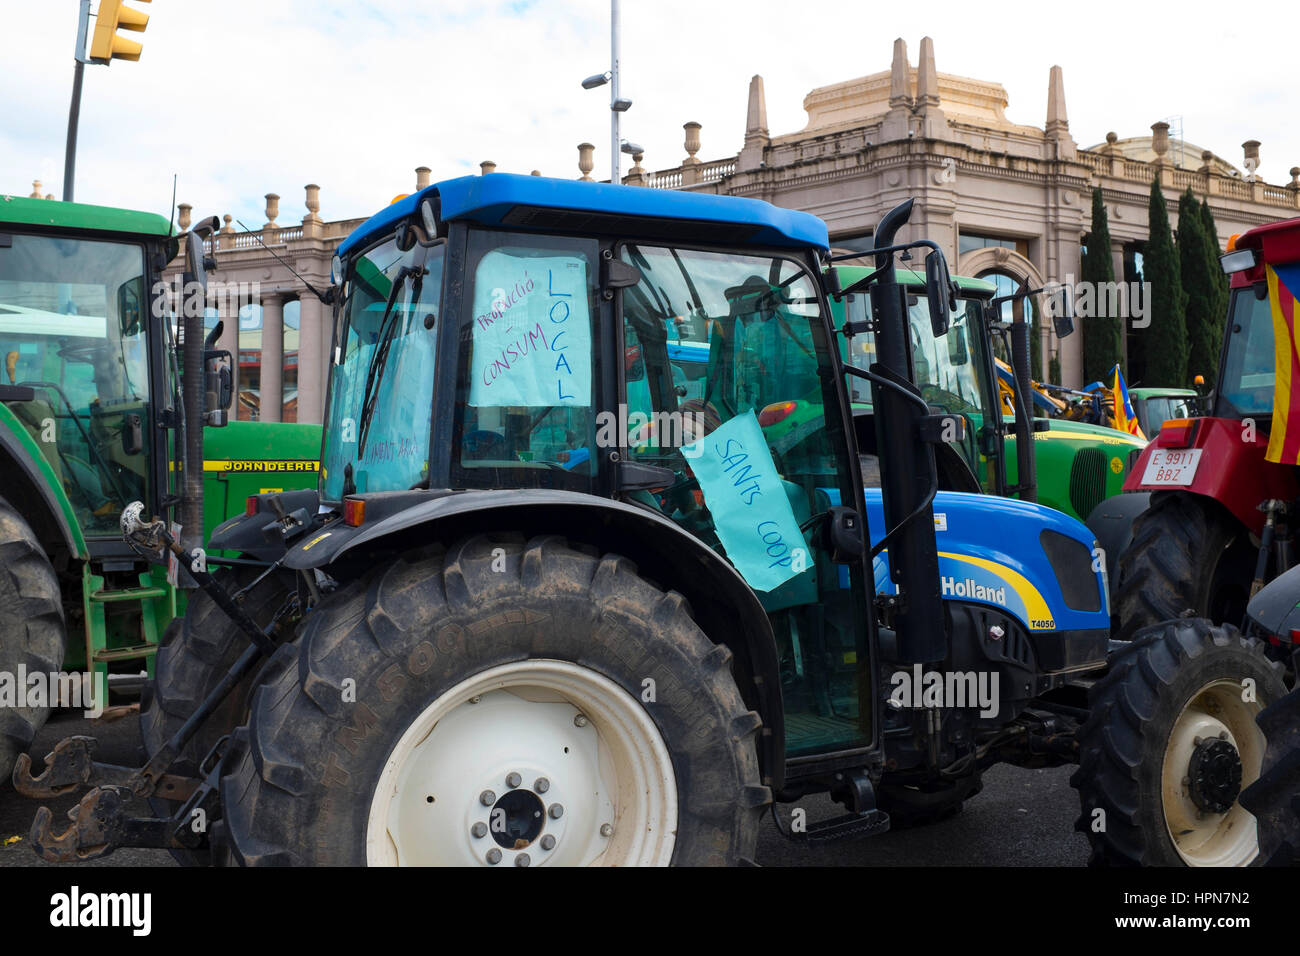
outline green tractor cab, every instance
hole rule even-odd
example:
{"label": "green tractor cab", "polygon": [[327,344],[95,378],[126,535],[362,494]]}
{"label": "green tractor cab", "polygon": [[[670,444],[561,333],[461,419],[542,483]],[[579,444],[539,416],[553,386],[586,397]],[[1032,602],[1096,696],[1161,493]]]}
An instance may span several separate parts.
{"label": "green tractor cab", "polygon": [[[143,686],[170,621],[184,608],[185,595],[169,582],[168,570],[142,557],[121,539],[119,515],[133,501],[145,502],[151,514],[179,517],[180,477],[177,466],[180,407],[173,344],[176,334],[162,296],[162,272],[181,247],[167,220],[152,214],[83,204],[5,197],[0,200],[0,501],[0,562],[10,569],[12,592],[0,598],[0,669],[47,673],[52,685],[60,671],[75,672],[87,687],[78,702],[87,709],[104,706],[103,687],[116,695]],[[210,491],[204,533],[243,507],[247,495],[282,486],[298,488],[314,484],[320,427],[242,423],[211,432],[212,469],[203,472]],[[0,778],[7,779],[15,755],[25,749],[55,700],[48,696],[25,707],[0,708]],[[277,472],[274,482],[244,479],[269,462],[291,460],[293,471]]]}

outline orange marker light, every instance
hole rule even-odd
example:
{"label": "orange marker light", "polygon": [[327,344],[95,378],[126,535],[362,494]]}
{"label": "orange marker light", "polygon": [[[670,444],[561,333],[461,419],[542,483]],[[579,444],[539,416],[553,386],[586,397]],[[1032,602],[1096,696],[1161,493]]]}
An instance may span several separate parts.
{"label": "orange marker light", "polygon": [[350,527],[358,527],[362,525],[365,519],[365,502],[363,499],[349,498],[344,501],[343,513],[344,515],[344,523]]}
{"label": "orange marker light", "polygon": [[249,495],[246,500],[246,516],[250,516],[255,515],[258,511],[258,496],[254,495]]}

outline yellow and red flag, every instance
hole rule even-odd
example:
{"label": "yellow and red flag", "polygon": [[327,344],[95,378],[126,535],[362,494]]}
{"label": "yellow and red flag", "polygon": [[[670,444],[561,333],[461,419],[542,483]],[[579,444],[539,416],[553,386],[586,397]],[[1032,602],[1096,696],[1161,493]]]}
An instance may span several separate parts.
{"label": "yellow and red flag", "polygon": [[1113,367],[1113,380],[1111,389],[1113,402],[1113,428],[1132,434],[1144,441],[1148,440],[1141,429],[1131,402],[1125,380],[1118,364]]}
{"label": "yellow and red flag", "polygon": [[1300,464],[1300,351],[1297,342],[1295,289],[1300,289],[1300,266],[1292,265],[1274,267],[1266,264],[1266,276],[1274,330],[1275,368],[1273,415],[1266,455],[1266,461],[1293,465]]}

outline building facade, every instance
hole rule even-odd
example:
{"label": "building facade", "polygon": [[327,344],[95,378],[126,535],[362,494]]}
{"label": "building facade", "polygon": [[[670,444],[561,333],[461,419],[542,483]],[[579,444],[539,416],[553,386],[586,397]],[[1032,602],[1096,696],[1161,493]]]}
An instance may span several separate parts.
{"label": "building facade", "polygon": [[[869,249],[873,228],[885,212],[908,197],[917,201],[905,238],[927,237],[940,244],[957,274],[988,277],[1008,291],[1026,279],[1036,287],[1079,277],[1081,247],[1090,228],[1091,188],[1100,187],[1108,212],[1116,279],[1140,279],[1151,180],[1159,178],[1176,229],[1178,196],[1188,188],[1209,202],[1221,239],[1264,222],[1300,215],[1300,166],[1284,186],[1255,180],[1260,143],[1245,141],[1241,167],[1180,139],[1164,121],[1153,123],[1149,135],[1124,138],[1110,132],[1101,143],[1081,149],[1070,132],[1062,70],[1049,68],[1048,105],[1043,127],[1014,124],[1004,115],[1009,99],[1001,84],[936,72],[933,42],[924,38],[916,66],[910,64],[904,40],[895,41],[891,69],[813,90],[803,100],[809,121],[800,131],[775,135],[768,128],[763,79],[750,80],[745,136],[739,152],[709,161],[700,160],[701,126],[684,123],[686,157],[676,166],[650,171],[639,153],[623,182],[640,186],[752,197],[814,213],[827,221],[834,246],[843,250]],[[320,187],[304,186],[305,217],[281,224],[278,194],[266,195],[266,223],[251,233],[237,228],[229,215],[214,242],[219,281],[256,288],[256,301],[242,305],[238,322],[226,322],[221,346],[239,355],[238,417],[319,422],[322,417],[331,332],[329,311],[306,287],[325,288],[332,256],[341,240],[363,220],[325,221],[320,215]],[[1052,358],[1058,359],[1062,384],[1082,385],[1082,332],[1059,342],[1047,321],[1036,325],[1044,375]],[[594,147],[586,142],[578,147],[579,179],[591,180]],[[430,183],[430,169],[418,167],[415,189]],[[178,206],[181,227],[188,226],[190,206]],[[483,162],[482,173],[491,174],[496,164]]]}

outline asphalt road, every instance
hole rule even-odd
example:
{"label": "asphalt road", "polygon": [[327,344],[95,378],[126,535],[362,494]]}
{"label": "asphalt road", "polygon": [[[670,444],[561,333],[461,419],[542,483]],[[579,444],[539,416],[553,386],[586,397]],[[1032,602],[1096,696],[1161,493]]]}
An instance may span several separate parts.
{"label": "asphalt road", "polygon": [[[1068,781],[1072,767],[1038,770],[998,767],[986,774],[984,790],[967,803],[962,812],[942,823],[812,849],[787,841],[777,831],[770,818],[765,818],[756,860],[764,866],[1081,866],[1087,861],[1087,840],[1071,828],[1079,806]],[[138,724],[134,716],[95,725],[74,712],[56,715],[38,736],[33,754],[45,755],[62,736],[83,733],[100,739],[99,761],[136,765],[139,745]],[[31,850],[28,834],[37,803],[21,797],[7,787],[0,791],[0,867],[47,866]],[[68,866],[176,866],[166,850],[120,850],[103,859]],[[800,802],[810,823],[843,812],[825,797],[808,797]],[[58,827],[78,798],[77,794],[49,802]],[[790,807],[781,807],[788,821]],[[21,839],[4,846],[12,836]]]}

